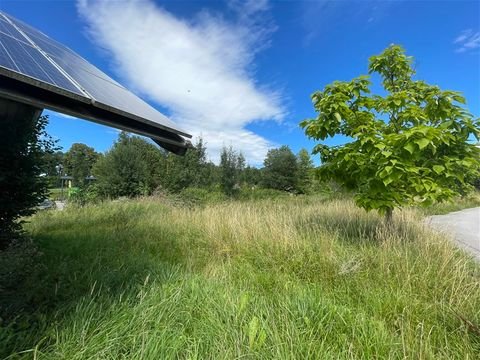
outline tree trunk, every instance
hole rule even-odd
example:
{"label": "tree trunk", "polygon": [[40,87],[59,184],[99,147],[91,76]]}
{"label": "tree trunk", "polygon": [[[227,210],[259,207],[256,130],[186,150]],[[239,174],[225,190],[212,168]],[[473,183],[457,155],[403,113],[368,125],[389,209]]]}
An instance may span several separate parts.
{"label": "tree trunk", "polygon": [[392,224],[393,220],[393,208],[389,208],[386,210],[385,217],[385,221],[386,225],[390,226]]}

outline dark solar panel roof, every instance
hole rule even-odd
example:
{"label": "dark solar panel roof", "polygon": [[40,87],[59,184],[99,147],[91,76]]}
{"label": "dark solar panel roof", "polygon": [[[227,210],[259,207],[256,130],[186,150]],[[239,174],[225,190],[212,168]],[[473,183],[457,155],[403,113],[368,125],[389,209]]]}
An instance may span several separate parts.
{"label": "dark solar panel roof", "polygon": [[173,152],[182,153],[189,143],[182,136],[191,137],[162,114],[64,45],[50,38],[41,32],[7,14],[0,12],[0,96],[9,97],[38,106],[48,108],[152,137],[158,144]]}

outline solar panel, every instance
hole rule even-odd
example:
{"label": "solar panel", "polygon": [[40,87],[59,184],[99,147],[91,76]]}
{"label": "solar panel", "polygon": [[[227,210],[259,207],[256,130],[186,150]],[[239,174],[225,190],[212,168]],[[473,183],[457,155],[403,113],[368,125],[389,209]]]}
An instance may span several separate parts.
{"label": "solar panel", "polygon": [[83,96],[83,93],[78,89],[50,62],[36,49],[28,44],[3,33],[0,33],[1,61],[0,65],[12,70],[50,84],[78,94]]}
{"label": "solar panel", "polygon": [[10,36],[18,40],[24,41],[25,40],[23,36],[9,23],[1,17],[0,18],[0,32]]}
{"label": "solar panel", "polygon": [[[183,153],[190,143],[181,136],[191,137],[162,114],[67,47],[28,25],[0,11],[0,76],[8,76],[8,89],[0,87],[0,95],[6,96],[14,94],[17,99],[21,99],[60,111],[152,137],[157,143],[171,151]],[[45,90],[67,98],[55,97],[49,98]],[[23,82],[24,89],[16,84],[11,80]],[[27,88],[26,84],[36,87],[38,91],[33,88]]]}

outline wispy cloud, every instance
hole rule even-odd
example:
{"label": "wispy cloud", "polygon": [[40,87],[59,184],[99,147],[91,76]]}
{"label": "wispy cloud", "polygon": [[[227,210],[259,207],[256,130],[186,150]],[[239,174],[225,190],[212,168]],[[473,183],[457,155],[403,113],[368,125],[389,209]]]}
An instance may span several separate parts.
{"label": "wispy cloud", "polygon": [[370,26],[375,23],[383,19],[391,13],[393,7],[398,5],[399,1],[371,0],[367,1],[361,0],[318,0],[314,1],[306,1],[300,2],[301,12],[301,22],[305,32],[303,43],[306,46],[315,45],[317,41],[331,37],[332,32],[338,31],[347,27],[351,26],[352,19],[365,19],[365,24]]}
{"label": "wispy cloud", "polygon": [[111,54],[117,74],[133,89],[170,110],[172,119],[195,136],[201,135],[206,141],[211,158],[216,161],[223,145],[232,145],[243,152],[251,163],[261,163],[268,149],[272,145],[269,140],[245,128],[254,121],[280,121],[286,116],[281,93],[259,84],[255,78],[254,65],[255,56],[268,42],[269,36],[275,28],[268,16],[269,3],[265,0],[230,1],[229,6],[236,16],[236,20],[228,20],[220,14],[205,10],[200,11],[192,18],[186,19],[175,16],[151,1],[116,1],[78,0],[78,11],[87,22],[88,32],[92,39]]}
{"label": "wispy cloud", "polygon": [[454,40],[453,43],[457,46],[455,51],[460,53],[480,48],[480,32],[478,31],[475,32],[471,29],[466,29],[459,34]]}

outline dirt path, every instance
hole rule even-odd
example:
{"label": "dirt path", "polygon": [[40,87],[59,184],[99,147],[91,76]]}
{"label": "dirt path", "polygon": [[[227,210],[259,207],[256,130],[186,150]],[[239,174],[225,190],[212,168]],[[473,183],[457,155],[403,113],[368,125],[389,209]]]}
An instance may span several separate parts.
{"label": "dirt path", "polygon": [[437,215],[429,217],[428,222],[434,227],[452,235],[456,242],[463,248],[472,254],[480,261],[480,207],[477,207],[447,214],[445,215]]}

